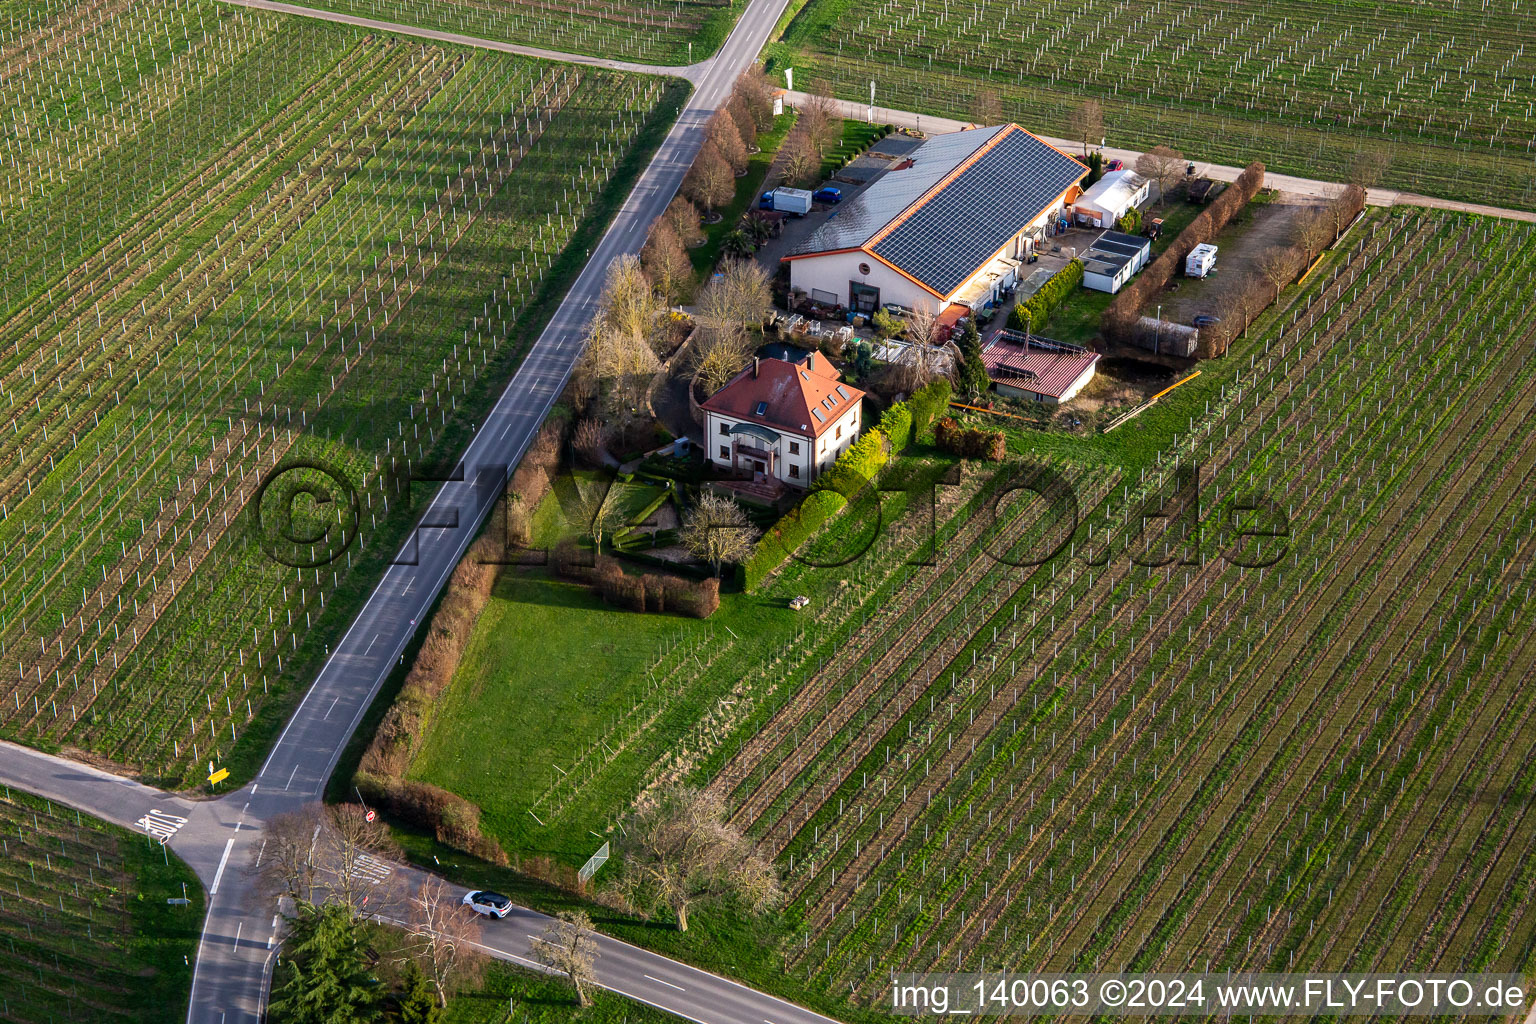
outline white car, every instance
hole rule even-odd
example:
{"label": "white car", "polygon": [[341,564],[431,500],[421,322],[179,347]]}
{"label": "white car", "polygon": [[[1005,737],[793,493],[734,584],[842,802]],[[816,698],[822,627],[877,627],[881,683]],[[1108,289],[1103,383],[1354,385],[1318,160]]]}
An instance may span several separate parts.
{"label": "white car", "polygon": [[494,917],[499,919],[505,917],[513,907],[508,898],[495,892],[482,890],[475,890],[465,894],[462,903],[481,915]]}

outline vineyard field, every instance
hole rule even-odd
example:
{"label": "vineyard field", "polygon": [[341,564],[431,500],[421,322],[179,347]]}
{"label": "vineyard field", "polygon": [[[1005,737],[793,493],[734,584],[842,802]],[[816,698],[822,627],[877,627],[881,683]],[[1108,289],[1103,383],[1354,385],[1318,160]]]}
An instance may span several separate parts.
{"label": "vineyard field", "polygon": [[847,633],[735,733],[706,773],[741,825],[780,861],[800,927],[784,959],[797,984],[874,1006],[891,971],[1010,970],[1526,971],[1536,953],[1536,908],[1530,900],[1536,758],[1524,736],[1536,711],[1530,585],[1536,526],[1527,483],[1536,464],[1536,377],[1530,357],[1536,321],[1521,291],[1536,260],[1536,234],[1526,225],[1446,213],[1369,215],[1310,280],[1233,349],[1227,383],[1144,473],[1058,467],[1079,494],[1081,521],[1058,553],[1036,565],[1005,565],[982,550],[1050,548],[997,524],[949,527],[936,565],[898,570],[897,597],[845,618]]}
{"label": "vineyard field", "polygon": [[581,0],[557,6],[530,0],[516,0],[491,4],[469,0],[319,0],[307,6],[402,24],[561,51],[661,65],[679,66],[711,57],[725,39],[744,6],[744,0]]}
{"label": "vineyard field", "polygon": [[1536,208],[1536,154],[1529,129],[1536,92],[1536,21],[1515,1],[1365,4],[1332,0],[1285,0],[1253,8],[1212,0],[1178,4],[1162,0],[1055,0],[1042,4],[939,0],[858,4],[842,0],[809,0],[788,27],[774,53],[776,67],[794,65],[797,83],[825,82],[844,98],[866,101],[871,80],[880,105],[967,119],[990,116],[989,107],[1050,136],[1069,136],[1072,111],[1087,97],[1100,101],[1108,145],[1144,149],[1167,143],[1194,159],[1242,165],[1259,158],[1274,170],[1322,180],[1350,181],[1362,164],[1385,168],[1381,184],[1426,194],[1527,209]]}
{"label": "vineyard field", "polygon": [[[6,790],[0,801],[0,943],[0,1014],[15,1024],[47,1024],[58,1021],[149,1022],[183,1017],[202,917],[203,891],[194,873],[155,842],[37,798]],[[188,905],[168,905],[166,900],[185,897]]]}
{"label": "vineyard field", "polygon": [[[0,19],[0,90],[16,116],[0,147],[0,415],[0,537],[9,553],[0,574],[0,734],[50,748],[80,748],[164,785],[190,785],[210,759],[239,770],[256,757],[398,543],[425,491],[402,490],[403,467],[449,461],[562,294],[576,258],[599,232],[682,104],[683,83],[438,46],[201,0],[162,0],[140,5],[36,3]],[[270,500],[296,514],[292,530],[260,517]]]}

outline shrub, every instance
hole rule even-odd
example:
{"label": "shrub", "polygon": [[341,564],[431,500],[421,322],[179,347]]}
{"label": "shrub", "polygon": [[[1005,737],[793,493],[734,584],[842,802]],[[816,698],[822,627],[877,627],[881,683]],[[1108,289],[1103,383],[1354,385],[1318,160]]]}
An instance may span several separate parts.
{"label": "shrub", "polygon": [[1132,208],[1116,221],[1115,226],[1116,230],[1129,234],[1136,234],[1140,232],[1142,220],[1140,211]]}
{"label": "shrub", "polygon": [[403,822],[432,832],[439,841],[487,861],[505,866],[509,859],[494,838],[481,832],[479,807],[462,797],[431,784],[380,775],[360,769],[354,776],[354,782],[363,798]]}
{"label": "shrub", "polygon": [[1010,314],[1008,324],[1012,329],[1036,333],[1043,331],[1052,313],[1082,283],[1084,270],[1081,260],[1073,259],[1063,269],[1053,276],[1030,298],[1017,304]]}
{"label": "shrub", "polygon": [[943,450],[967,458],[1001,461],[1006,453],[1006,438],[1003,432],[972,428],[962,428],[953,418],[945,417],[936,425],[934,434],[935,444]]}
{"label": "shrub", "polygon": [[913,413],[906,403],[896,403],[889,407],[882,415],[876,427],[888,439],[893,452],[898,453],[904,450],[911,442],[913,435]]}
{"label": "shrub", "polygon": [[812,486],[814,490],[833,490],[847,499],[852,498],[877,477],[889,458],[890,446],[886,436],[876,427],[870,428],[841,454],[830,469],[820,475]]}
{"label": "shrub", "polygon": [[952,395],[951,383],[945,378],[939,378],[918,390],[906,401],[912,415],[912,438],[916,439],[926,434],[935,421],[947,411]]}

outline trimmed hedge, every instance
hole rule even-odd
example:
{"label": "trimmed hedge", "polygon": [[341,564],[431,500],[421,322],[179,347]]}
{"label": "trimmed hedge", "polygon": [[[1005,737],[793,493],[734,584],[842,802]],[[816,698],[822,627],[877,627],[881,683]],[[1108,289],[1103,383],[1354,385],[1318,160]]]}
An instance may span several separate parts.
{"label": "trimmed hedge", "polygon": [[906,403],[897,403],[888,408],[878,421],[877,428],[889,440],[892,451],[899,452],[905,449],[911,442],[913,435],[913,415]]}
{"label": "trimmed hedge", "polygon": [[916,440],[925,435],[948,408],[952,397],[952,389],[949,379],[941,377],[915,392],[904,404],[911,410],[911,440]]}
{"label": "trimmed hedge", "polygon": [[1010,314],[1008,324],[1011,329],[1038,333],[1043,330],[1054,310],[1083,282],[1084,268],[1081,260],[1075,258],[1053,276],[1029,299],[1016,305]]}
{"label": "trimmed hedge", "polygon": [[808,496],[765,532],[742,567],[744,589],[753,590],[844,506],[867,483],[874,480],[893,455],[898,454],[927,431],[930,425],[948,408],[952,392],[949,380],[941,377],[915,392],[907,401],[893,404],[881,417],[879,422],[839,456],[833,466],[817,480]]}
{"label": "trimmed hedge", "polygon": [[876,426],[868,429],[851,445],[840,454],[830,469],[820,475],[812,485],[811,490],[832,490],[842,495],[845,499],[854,497],[877,476],[888,460],[891,447],[885,434]]}
{"label": "trimmed hedge", "polygon": [[1189,252],[1198,244],[1209,242],[1245,207],[1264,184],[1265,165],[1256,160],[1247,167],[1233,184],[1202,210],[1169,246],[1129,284],[1122,289],[1106,309],[1101,320],[1101,332],[1111,340],[1133,344],[1142,309],[1179,273]]}
{"label": "trimmed hedge", "polygon": [[786,560],[792,552],[804,543],[828,520],[848,503],[842,495],[833,490],[818,490],[810,493],[793,509],[787,513],[759,539],[752,554],[742,566],[744,589],[755,590],[766,577]]}

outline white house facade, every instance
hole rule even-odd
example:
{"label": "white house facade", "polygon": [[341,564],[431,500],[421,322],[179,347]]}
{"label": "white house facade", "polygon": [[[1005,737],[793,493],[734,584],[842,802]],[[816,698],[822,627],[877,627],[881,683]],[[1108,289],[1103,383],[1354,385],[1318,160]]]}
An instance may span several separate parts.
{"label": "white house facade", "polygon": [[753,474],[754,478],[771,478],[793,487],[806,488],[860,435],[863,392],[841,382],[836,370],[821,356],[813,351],[801,364],[779,359],[754,359],[753,364],[700,406],[704,414],[705,448],[708,459],[718,467]]}

